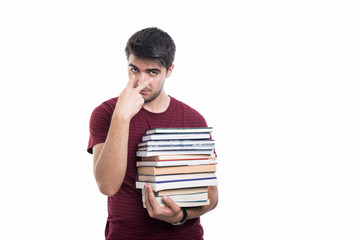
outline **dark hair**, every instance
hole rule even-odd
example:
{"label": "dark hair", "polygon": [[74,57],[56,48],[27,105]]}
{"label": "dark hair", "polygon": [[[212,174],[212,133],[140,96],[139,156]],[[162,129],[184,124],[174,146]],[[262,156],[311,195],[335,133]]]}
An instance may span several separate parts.
{"label": "dark hair", "polygon": [[130,53],[140,59],[153,60],[157,61],[160,65],[166,67],[167,71],[170,68],[174,60],[175,56],[176,47],[174,42],[170,35],[158,28],[153,27],[151,28],[146,28],[139,31],[132,35],[129,39],[126,46],[125,51],[127,59],[129,59]]}

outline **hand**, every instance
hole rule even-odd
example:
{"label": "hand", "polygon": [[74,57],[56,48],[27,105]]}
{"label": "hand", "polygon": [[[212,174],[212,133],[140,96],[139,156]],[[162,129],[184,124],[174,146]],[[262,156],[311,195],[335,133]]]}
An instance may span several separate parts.
{"label": "hand", "polygon": [[127,85],[120,95],[117,102],[115,112],[118,112],[124,119],[129,120],[140,110],[144,103],[144,100],[140,92],[142,90],[146,87],[152,82],[153,78],[151,78],[145,81],[138,86],[134,88],[135,79],[135,75],[131,76],[129,81]]}
{"label": "hand", "polygon": [[161,207],[158,203],[156,199],[151,185],[147,184],[145,184],[145,205],[150,217],[158,219],[167,222],[171,223],[175,223],[181,221],[183,217],[183,214],[179,206],[170,198],[166,196],[163,197],[163,200],[166,205],[165,207]]}

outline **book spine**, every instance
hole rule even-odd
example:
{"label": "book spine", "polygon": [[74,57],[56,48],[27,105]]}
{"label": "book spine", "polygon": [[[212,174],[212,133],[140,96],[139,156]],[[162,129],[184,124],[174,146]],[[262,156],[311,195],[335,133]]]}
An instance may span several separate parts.
{"label": "book spine", "polygon": [[207,178],[203,178],[191,179],[186,179],[172,180],[158,181],[152,182],[156,184],[157,183],[164,183],[179,182],[192,181],[205,180],[216,179],[216,177],[211,177]]}
{"label": "book spine", "polygon": [[[217,186],[217,179],[212,179],[208,180],[188,181],[183,181],[182,184],[178,184],[177,182],[157,183],[149,183],[152,187],[155,192],[157,192],[161,190],[172,189],[181,188],[198,187],[213,186]],[[136,181],[136,188],[141,189],[142,189],[146,186],[144,185],[148,182],[142,182]]]}

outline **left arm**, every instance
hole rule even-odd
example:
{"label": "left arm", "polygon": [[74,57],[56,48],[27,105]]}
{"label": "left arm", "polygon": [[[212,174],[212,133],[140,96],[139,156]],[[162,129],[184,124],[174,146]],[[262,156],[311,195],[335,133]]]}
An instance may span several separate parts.
{"label": "left arm", "polygon": [[[179,206],[170,198],[166,196],[163,197],[163,200],[167,207],[161,207],[156,200],[154,193],[152,189],[151,185],[145,184],[145,205],[150,216],[166,222],[173,223],[179,222],[183,218],[183,214]],[[218,191],[216,186],[208,186],[208,196],[211,204],[205,206],[190,208],[186,208],[188,215],[187,219],[191,219],[199,217],[207,212],[211,211],[217,206],[218,200]]]}

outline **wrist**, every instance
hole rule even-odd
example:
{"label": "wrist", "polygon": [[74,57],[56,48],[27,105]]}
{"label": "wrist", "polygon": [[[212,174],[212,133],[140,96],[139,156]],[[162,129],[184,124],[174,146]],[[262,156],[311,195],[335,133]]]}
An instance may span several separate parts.
{"label": "wrist", "polygon": [[177,214],[181,216],[177,219],[181,219],[180,220],[174,223],[172,223],[174,226],[175,224],[175,226],[184,224],[186,221],[188,216],[187,211],[185,208],[180,208],[182,209],[178,212],[181,214]]}
{"label": "wrist", "polygon": [[114,111],[112,118],[112,122],[114,121],[118,122],[123,125],[124,124],[129,124],[132,118],[133,117],[124,114],[118,111]]}

